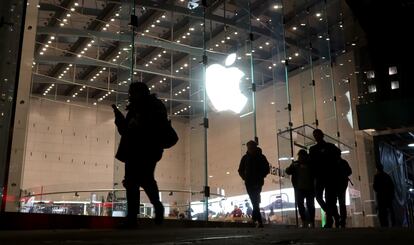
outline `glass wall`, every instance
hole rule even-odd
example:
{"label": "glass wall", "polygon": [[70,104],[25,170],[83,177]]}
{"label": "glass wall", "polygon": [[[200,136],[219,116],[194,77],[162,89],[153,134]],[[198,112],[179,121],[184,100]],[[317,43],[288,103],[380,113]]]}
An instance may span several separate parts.
{"label": "glass wall", "polygon": [[[174,147],[165,151],[156,171],[162,201],[166,207],[165,216],[172,219],[181,218],[203,220],[248,222],[250,218],[247,213],[249,203],[244,184],[238,173],[240,160],[246,151],[246,142],[255,139],[271,164],[271,170],[263,187],[261,211],[267,223],[296,224],[295,200],[290,178],[283,172],[296,157],[298,149],[307,149],[314,144],[312,134],[313,128],[321,128],[326,134],[328,140],[338,145],[354,170],[359,169],[355,159],[352,96],[348,76],[353,70],[351,53],[347,50],[343,26],[349,13],[342,11],[346,7],[341,0],[321,1],[252,1],[244,0],[208,1],[205,7],[200,1],[135,1],[128,0],[103,2],[94,0],[57,2],[48,0],[40,0],[36,8],[37,23],[34,49],[31,53],[30,105],[27,121],[24,159],[20,164],[23,176],[20,180],[21,197],[10,203],[22,212],[67,213],[75,214],[121,216],[126,215],[125,194],[122,184],[124,173],[124,164],[114,159],[120,137],[116,131],[111,104],[115,104],[124,114],[128,96],[128,86],[133,82],[145,82],[164,104],[180,139]],[[360,211],[357,183],[352,190],[349,217]],[[152,216],[152,206],[143,193],[141,201],[143,217]],[[236,205],[245,213],[242,217],[233,217],[232,212]]]}
{"label": "glass wall", "polygon": [[0,41],[0,52],[2,59],[0,63],[0,136],[0,207],[0,211],[4,211],[4,201],[7,201],[7,186],[10,156],[11,140],[12,131],[10,129],[13,124],[14,112],[15,108],[14,107],[17,91],[18,71],[19,71],[20,63],[21,47],[24,19],[26,8],[24,1],[11,1],[3,1],[0,7],[0,13],[2,17],[2,22],[0,28],[0,33],[2,37]]}

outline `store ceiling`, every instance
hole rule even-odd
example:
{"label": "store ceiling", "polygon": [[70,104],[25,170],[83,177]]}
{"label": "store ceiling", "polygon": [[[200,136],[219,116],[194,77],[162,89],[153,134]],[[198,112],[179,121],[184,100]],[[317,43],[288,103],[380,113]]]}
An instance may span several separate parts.
{"label": "store ceiling", "polygon": [[[132,36],[128,34],[129,10],[126,0],[40,0],[34,63],[33,95],[50,99],[56,99],[73,103],[77,101],[93,104],[108,104],[125,102],[129,72],[127,68],[131,65],[129,44]],[[134,79],[146,82],[165,102],[171,114],[189,107],[193,95],[189,94],[192,79],[189,68],[200,64],[202,52],[202,14],[199,9],[192,10],[188,9],[188,1],[174,0],[162,0],[154,1],[137,1],[138,33],[136,37],[136,57]],[[272,58],[271,53],[272,43],[276,41],[270,32],[271,18],[284,13],[287,57],[289,57],[289,70],[294,70],[307,64],[309,60],[309,42],[321,43],[321,38],[327,38],[327,26],[323,24],[324,13],[337,12],[341,1],[333,1],[326,9],[320,0],[306,0],[284,1],[282,9],[275,5],[275,1],[267,0],[251,0],[253,43],[255,66],[255,73],[260,73],[261,85],[272,81]],[[208,33],[206,40],[209,59],[213,60],[234,49],[240,50],[240,44],[248,34],[247,11],[239,6],[248,2],[244,0],[212,1],[206,13]],[[345,49],[342,42],[332,40],[321,45],[313,45],[312,60],[317,62],[330,49],[333,55]],[[331,21],[330,34],[340,31],[341,20],[337,21],[338,15],[333,14],[328,17]]]}

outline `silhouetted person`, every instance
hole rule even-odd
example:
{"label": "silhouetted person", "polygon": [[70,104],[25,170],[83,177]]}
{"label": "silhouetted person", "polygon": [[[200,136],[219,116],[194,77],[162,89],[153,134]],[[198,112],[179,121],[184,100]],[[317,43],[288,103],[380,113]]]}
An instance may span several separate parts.
{"label": "silhouetted person", "polygon": [[247,199],[245,204],[246,208],[246,214],[248,217],[252,217],[253,211],[253,210],[250,205],[248,201],[247,203]]}
{"label": "silhouetted person", "polygon": [[[302,149],[298,153],[298,160],[293,162],[286,170],[286,174],[292,175],[292,182],[294,189],[295,193],[295,197],[299,211],[300,216],[302,221],[302,227],[309,227],[307,226],[315,227],[315,212],[314,197],[315,199],[314,190],[314,177],[309,157],[307,151]],[[307,213],[304,204],[305,198],[306,201]]]}
{"label": "silhouetted person", "polygon": [[[339,225],[340,227],[345,228],[346,226],[347,212],[346,205],[346,190],[348,187],[349,177],[352,173],[352,170],[347,161],[341,158],[338,162],[339,166],[338,167],[339,172],[337,173],[336,192],[339,205],[339,211],[340,216]],[[336,204],[336,199],[335,202]]]}
{"label": "silhouetted person", "polygon": [[[325,227],[330,229],[333,225],[333,218],[337,226],[339,226],[339,216],[336,204],[337,195],[336,193],[335,174],[331,174],[337,172],[337,168],[341,153],[340,149],[333,144],[329,143],[324,140],[324,133],[319,129],[315,129],[313,132],[314,139],[318,143],[309,149],[311,163],[315,176],[315,197],[319,204],[326,214],[326,222]],[[325,191],[325,201],[323,198],[323,191]]]}
{"label": "silhouetted person", "polygon": [[373,188],[376,193],[377,205],[378,215],[381,227],[389,227],[389,214],[391,217],[391,225],[395,224],[394,223],[394,215],[392,207],[392,202],[394,198],[394,184],[391,178],[388,174],[384,172],[382,165],[377,165],[377,172],[374,178]]}
{"label": "silhouetted person", "polygon": [[234,209],[231,213],[232,217],[242,217],[243,213],[241,209],[236,205],[235,204]]}
{"label": "silhouetted person", "polygon": [[269,172],[269,164],[266,158],[262,153],[260,148],[257,147],[257,143],[254,141],[250,141],[246,143],[247,147],[247,153],[242,157],[238,170],[240,177],[244,180],[247,192],[251,201],[253,208],[252,216],[253,222],[257,222],[257,227],[263,227],[263,223],[262,218],[260,212],[260,194],[264,183],[264,179]]}
{"label": "silhouetted person", "polygon": [[146,83],[137,82],[130,84],[129,91],[129,103],[127,106],[127,113],[126,117],[113,105],[115,116],[115,123],[121,136],[120,142],[116,156],[117,159],[125,163],[125,175],[123,184],[126,189],[127,203],[127,225],[131,226],[135,226],[137,222],[137,214],[139,214],[140,196],[140,187],[142,187],[146,193],[155,210],[155,224],[161,224],[164,217],[164,208],[159,198],[159,191],[154,176],[156,164],[161,158],[163,153],[163,148],[160,146],[158,134],[160,128],[168,122],[167,111],[163,104],[153,93],[151,95]]}

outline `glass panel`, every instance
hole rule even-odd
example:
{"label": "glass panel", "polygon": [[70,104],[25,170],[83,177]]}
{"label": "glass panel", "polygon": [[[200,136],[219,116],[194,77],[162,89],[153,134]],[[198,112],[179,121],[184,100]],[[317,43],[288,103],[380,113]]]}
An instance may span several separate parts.
{"label": "glass panel", "polygon": [[[25,1],[15,0],[9,0],[1,2],[0,13],[2,20],[0,31],[1,38],[0,41],[0,53],[2,58],[0,64],[0,136],[0,165],[0,212],[4,211],[4,201],[6,201],[8,175],[10,158],[11,138],[10,129],[13,124],[14,113],[15,107],[13,106],[16,100],[17,90],[16,92],[17,85],[18,73],[20,65],[20,60],[21,54],[20,45],[22,41],[22,17],[25,11]],[[29,61],[28,66],[32,65]]]}

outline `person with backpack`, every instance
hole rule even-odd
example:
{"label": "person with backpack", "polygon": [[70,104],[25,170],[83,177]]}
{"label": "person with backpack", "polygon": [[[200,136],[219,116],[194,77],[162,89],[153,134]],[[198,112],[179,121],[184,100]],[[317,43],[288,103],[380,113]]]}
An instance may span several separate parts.
{"label": "person with backpack", "polygon": [[[314,228],[315,226],[315,212],[314,197],[315,199],[314,190],[314,175],[310,163],[309,156],[306,150],[302,149],[298,152],[298,160],[293,162],[285,171],[287,175],[292,175],[292,184],[294,188],[295,194],[295,198],[299,211],[300,217],[302,221],[302,227],[305,228],[309,227]],[[306,198],[306,202],[307,210],[305,208],[304,202]]]}
{"label": "person with backpack", "polygon": [[[313,136],[316,142],[314,146],[310,147],[309,152],[311,164],[315,177],[315,197],[320,206],[326,212],[326,221],[325,228],[332,228],[334,221],[335,221],[336,226],[339,226],[339,215],[336,206],[337,195],[336,180],[336,174],[337,164],[341,154],[340,149],[333,144],[329,143],[324,140],[324,133],[319,129],[315,129],[313,132]],[[325,190],[325,201],[323,198],[323,193]]]}
{"label": "person with backpack", "polygon": [[116,106],[112,105],[115,116],[115,123],[121,138],[119,146],[115,157],[119,160],[125,163],[125,175],[122,183],[126,189],[127,205],[127,218],[126,227],[135,227],[137,224],[137,215],[139,214],[140,194],[140,187],[142,187],[146,193],[155,210],[155,224],[161,224],[164,218],[164,208],[159,197],[159,190],[154,175],[155,168],[157,163],[162,157],[163,149],[173,145],[177,142],[178,137],[172,128],[167,116],[167,111],[163,103],[154,94],[150,94],[149,88],[145,83],[139,82],[133,82],[129,88],[129,103],[126,108],[127,112],[125,117]]}
{"label": "person with backpack", "polygon": [[262,150],[258,146],[257,142],[253,141],[250,141],[246,143],[247,148],[247,152],[242,158],[239,166],[238,173],[245,183],[246,189],[250,199],[253,207],[252,218],[253,222],[256,223],[256,227],[263,228],[263,224],[262,217],[260,211],[260,195],[262,188],[264,184],[264,178],[268,175],[270,171],[269,167],[269,163],[266,158],[262,153]]}

